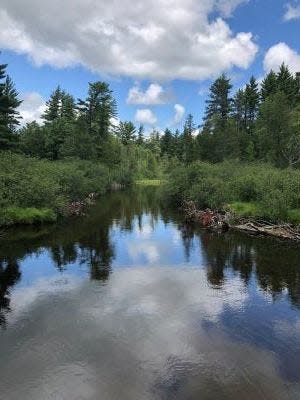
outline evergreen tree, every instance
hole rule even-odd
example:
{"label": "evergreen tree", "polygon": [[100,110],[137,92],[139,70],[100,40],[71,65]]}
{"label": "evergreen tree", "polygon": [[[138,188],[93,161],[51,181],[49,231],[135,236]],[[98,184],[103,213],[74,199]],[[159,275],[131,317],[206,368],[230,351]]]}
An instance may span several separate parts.
{"label": "evergreen tree", "polygon": [[89,133],[98,136],[98,138],[104,139],[108,138],[110,125],[111,125],[111,119],[117,117],[117,109],[115,100],[112,95],[112,92],[107,83],[103,82],[89,83],[88,97],[84,100],[78,99],[78,108],[80,115],[85,121],[87,125]]}
{"label": "evergreen tree", "polygon": [[60,111],[61,113],[61,106],[63,93],[59,85],[51,94],[49,99],[46,103],[46,109],[42,117],[46,122],[51,122],[57,119],[61,116]]}
{"label": "evergreen tree", "polygon": [[232,108],[233,113],[233,117],[236,123],[237,128],[240,133],[244,128],[245,130],[245,94],[244,90],[240,89],[236,92],[236,93],[233,99],[233,110]]}
{"label": "evergreen tree", "polygon": [[67,93],[66,92],[62,92],[61,100],[61,104],[60,117],[64,118],[70,121],[71,121],[76,119],[76,105],[74,97]]}
{"label": "evergreen tree", "polygon": [[[6,76],[5,82],[0,82],[1,86],[0,87],[0,149],[10,149],[14,148],[17,144],[17,137],[14,133],[17,127],[20,123],[20,117],[19,113],[17,109],[22,102],[18,97],[19,95],[15,88],[15,86],[13,82],[9,76]],[[0,66],[0,75],[3,79],[5,76],[5,66]]]}
{"label": "evergreen tree", "polygon": [[277,78],[276,73],[272,70],[271,70],[262,82],[261,87],[261,100],[264,101],[271,95],[276,93],[278,89],[277,84]]}
{"label": "evergreen tree", "polygon": [[191,162],[197,159],[196,149],[195,145],[195,141],[193,135],[196,129],[195,125],[193,121],[193,117],[190,113],[186,119],[182,136],[182,142],[183,148],[182,161],[186,162],[187,163]]}
{"label": "evergreen tree", "polygon": [[259,111],[258,125],[259,147],[259,154],[261,158],[274,164],[279,167],[286,165],[286,160],[282,153],[285,146],[292,134],[290,114],[291,110],[288,98],[282,91],[278,91],[278,92],[268,97],[262,104]]}
{"label": "evergreen tree", "polygon": [[75,120],[76,116],[76,108],[75,99],[69,94],[64,91],[58,86],[52,93],[49,99],[46,103],[46,109],[42,117],[46,122],[52,122],[60,118],[64,118],[68,120]]}
{"label": "evergreen tree", "polygon": [[224,129],[232,108],[232,100],[229,95],[232,87],[230,81],[224,73],[211,85],[210,90],[209,99],[206,101],[207,105],[204,118],[204,129],[209,131],[213,131],[219,128]]}
{"label": "evergreen tree", "polygon": [[133,143],[136,138],[136,129],[134,125],[131,121],[127,121],[123,122],[120,122],[119,126],[117,128],[117,132],[116,130],[117,135],[120,139],[123,144],[127,145],[131,143]]}
{"label": "evergreen tree", "polygon": [[283,92],[286,96],[290,103],[290,104],[294,105],[296,101],[297,89],[296,80],[292,74],[287,66],[283,63],[280,67],[279,71],[277,74],[277,90]]}
{"label": "evergreen tree", "polygon": [[244,93],[245,115],[245,121],[246,129],[251,132],[253,130],[253,126],[255,119],[256,119],[259,106],[259,99],[260,95],[259,94],[258,85],[254,77],[253,76],[250,78],[250,82],[246,85],[246,88]]}
{"label": "evergreen tree", "polygon": [[172,155],[174,149],[172,148],[174,147],[173,138],[172,132],[167,128],[161,138],[161,142],[160,144],[161,150],[161,154],[163,155],[167,154],[168,155]]}
{"label": "evergreen tree", "polygon": [[144,128],[141,124],[138,130],[137,144],[139,145],[143,145],[144,143],[144,136],[143,131],[144,133]]}

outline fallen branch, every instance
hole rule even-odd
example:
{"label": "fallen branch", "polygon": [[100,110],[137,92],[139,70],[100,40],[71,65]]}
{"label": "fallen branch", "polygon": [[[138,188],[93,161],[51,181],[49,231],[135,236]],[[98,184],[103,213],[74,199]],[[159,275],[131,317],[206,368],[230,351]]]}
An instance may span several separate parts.
{"label": "fallen branch", "polygon": [[260,235],[271,236],[283,239],[300,242],[300,231],[288,224],[273,224],[268,221],[243,219],[236,225],[229,224],[232,216],[231,212],[223,212],[213,211],[209,209],[203,210],[199,210],[194,201],[184,201],[182,205],[182,209],[187,220],[199,223],[204,227],[206,227],[221,231],[226,231],[230,229],[247,232],[251,234]]}

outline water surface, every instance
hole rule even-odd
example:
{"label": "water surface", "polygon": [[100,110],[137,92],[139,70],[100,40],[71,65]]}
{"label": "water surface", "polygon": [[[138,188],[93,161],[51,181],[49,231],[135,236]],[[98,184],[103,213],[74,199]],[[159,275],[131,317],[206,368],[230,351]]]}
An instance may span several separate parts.
{"label": "water surface", "polygon": [[57,225],[39,228],[18,228],[6,233],[0,241],[0,398],[4,400],[120,400],[150,400],[154,399],[205,400],[280,400],[300,398],[300,251],[297,247],[269,239],[254,238],[238,234],[216,235],[185,224],[178,215],[164,208],[153,188],[112,194],[102,198],[86,217],[65,221]]}

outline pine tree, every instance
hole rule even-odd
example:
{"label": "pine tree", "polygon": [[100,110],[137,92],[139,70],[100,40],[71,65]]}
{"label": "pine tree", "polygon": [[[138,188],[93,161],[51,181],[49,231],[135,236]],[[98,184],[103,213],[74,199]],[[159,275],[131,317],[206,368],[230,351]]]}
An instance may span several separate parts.
{"label": "pine tree", "polygon": [[276,93],[278,89],[277,82],[277,78],[276,73],[272,70],[271,70],[262,82],[261,87],[261,100],[264,101],[271,95]]}
{"label": "pine tree", "polygon": [[63,93],[59,85],[51,94],[49,99],[46,103],[46,109],[42,117],[46,122],[51,122],[59,118],[60,116],[61,105],[62,95]]}
{"label": "pine tree", "polygon": [[224,129],[232,108],[232,99],[229,97],[232,86],[230,81],[224,73],[211,85],[210,89],[209,100],[206,101],[207,105],[204,120],[204,129],[212,132],[215,128],[219,128]]}
{"label": "pine tree", "polygon": [[70,121],[75,120],[76,116],[76,108],[75,99],[71,95],[67,93],[58,86],[52,93],[49,99],[46,103],[46,109],[42,117],[46,122],[52,122],[60,118],[64,118]]}
{"label": "pine tree", "polygon": [[86,122],[88,127],[89,133],[98,136],[99,138],[106,139],[109,134],[110,122],[111,118],[115,118],[117,115],[117,110],[116,103],[108,84],[104,82],[89,83],[88,97],[84,100],[78,99],[78,109],[81,116]]}
{"label": "pine tree", "polygon": [[137,144],[139,145],[143,145],[144,143],[144,136],[143,131],[144,133],[144,128],[141,124],[138,130]]}
{"label": "pine tree", "polygon": [[300,72],[297,72],[295,78],[296,94],[296,103],[299,104],[300,104]]}
{"label": "pine tree", "polygon": [[161,150],[161,154],[163,155],[167,154],[168,155],[172,155],[174,145],[174,141],[172,132],[167,128],[161,138],[161,142],[160,144]]}
{"label": "pine tree", "polygon": [[[0,149],[7,149],[14,148],[17,143],[17,137],[14,133],[17,127],[20,123],[19,121],[20,117],[19,113],[17,109],[22,102],[18,97],[19,95],[15,88],[15,86],[13,82],[9,76],[6,76],[5,82],[0,82]],[[5,77],[5,65],[0,65],[0,76],[3,80]]]}
{"label": "pine tree", "polygon": [[236,92],[236,93],[233,99],[233,104],[232,113],[234,120],[235,120],[238,131],[241,132],[244,128],[245,130],[245,94],[244,90],[240,89]]}
{"label": "pine tree", "polygon": [[136,129],[134,125],[131,121],[126,121],[124,122],[120,122],[119,127],[118,125],[117,130],[116,132],[121,141],[124,145],[129,145],[127,144],[133,143],[136,138]]}
{"label": "pine tree", "polygon": [[4,121],[6,130],[10,132],[14,132],[16,128],[20,123],[20,115],[17,109],[21,104],[22,102],[18,97],[19,95],[11,78],[7,74],[2,93],[4,100],[4,104],[6,104],[6,109],[5,116],[3,116]]}
{"label": "pine tree", "polygon": [[277,75],[277,90],[278,90],[284,93],[290,102],[290,104],[294,105],[296,101],[297,89],[296,79],[294,77],[287,66],[283,63],[280,67],[280,69]]}
{"label": "pine tree", "polygon": [[193,121],[193,117],[190,113],[186,119],[182,136],[183,151],[182,158],[183,161],[188,163],[194,161],[197,157],[195,143],[196,145],[193,135],[196,129],[195,125]]}
{"label": "pine tree", "polygon": [[253,125],[255,120],[257,116],[259,105],[259,100],[260,96],[259,94],[258,85],[254,77],[253,76],[250,78],[250,82],[246,85],[245,94],[244,92],[245,114],[245,121],[246,129],[251,132],[253,129]]}
{"label": "pine tree", "polygon": [[75,120],[76,116],[76,106],[74,97],[67,93],[63,91],[62,94],[61,98],[61,102],[60,117],[64,118],[67,120],[71,121]]}

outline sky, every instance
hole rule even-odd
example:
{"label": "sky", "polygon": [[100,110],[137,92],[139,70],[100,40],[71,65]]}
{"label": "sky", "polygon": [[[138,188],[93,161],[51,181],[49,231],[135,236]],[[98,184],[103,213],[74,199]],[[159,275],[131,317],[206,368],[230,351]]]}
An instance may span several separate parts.
{"label": "sky", "polygon": [[244,86],[253,74],[259,81],[271,69],[276,70],[282,62],[288,64],[293,72],[300,71],[300,0],[135,0],[51,0],[25,0],[1,0],[0,11],[0,63],[8,63],[8,72],[13,79],[23,101],[20,110],[24,122],[39,121],[50,93],[59,85],[76,98],[86,97],[89,82],[104,80],[110,84],[118,104],[118,118],[123,121],[130,120],[138,125],[143,124],[147,133],[154,128],[162,130],[168,127],[174,129],[181,128],[188,113],[193,114],[196,125],[201,123],[209,88],[214,79],[224,72],[231,78],[234,90]]}

